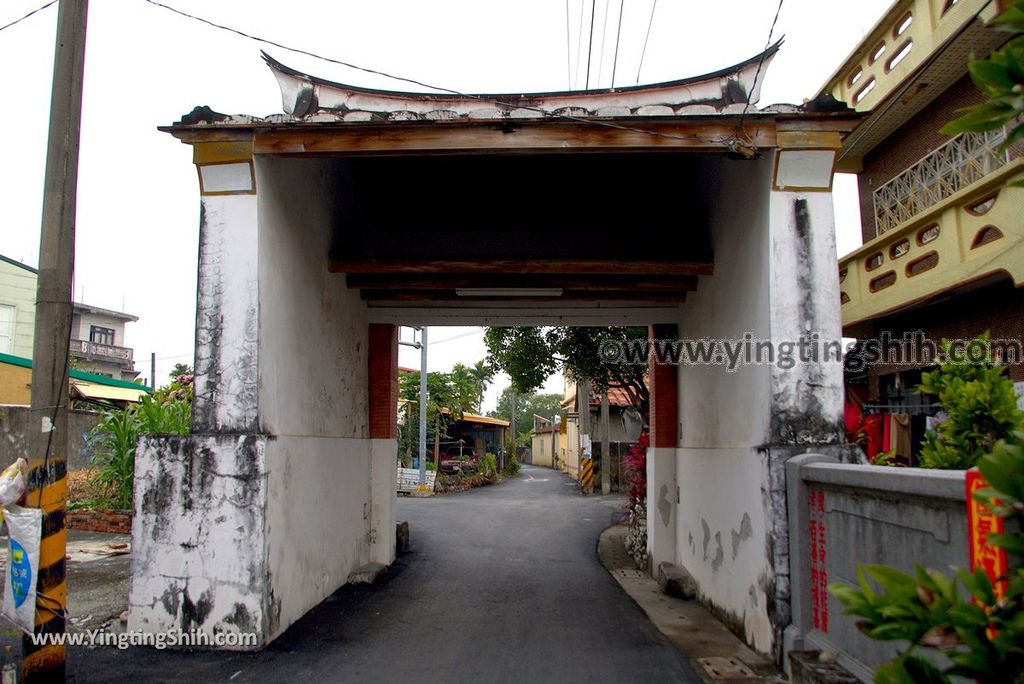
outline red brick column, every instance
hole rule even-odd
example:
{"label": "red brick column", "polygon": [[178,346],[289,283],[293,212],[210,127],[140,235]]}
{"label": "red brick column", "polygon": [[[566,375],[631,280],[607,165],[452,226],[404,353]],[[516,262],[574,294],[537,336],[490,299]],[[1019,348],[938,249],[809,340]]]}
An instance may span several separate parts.
{"label": "red brick column", "polygon": [[398,326],[387,324],[369,324],[368,329],[368,410],[369,438],[374,439],[393,439],[397,437],[398,365]]}
{"label": "red brick column", "polygon": [[[676,448],[678,440],[678,366],[654,363],[652,358],[649,374],[649,396],[650,446],[657,448],[661,447]],[[649,326],[649,340],[678,338],[678,326],[674,324],[659,324]]]}

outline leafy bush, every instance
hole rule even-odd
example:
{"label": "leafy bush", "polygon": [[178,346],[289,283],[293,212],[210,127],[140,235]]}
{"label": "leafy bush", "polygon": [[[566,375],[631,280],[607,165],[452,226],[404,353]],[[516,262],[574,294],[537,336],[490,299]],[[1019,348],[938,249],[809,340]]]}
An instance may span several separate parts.
{"label": "leafy bush", "polygon": [[[946,125],[940,132],[949,135],[970,132],[988,131],[1006,126],[1008,130],[1006,139],[1002,146],[1001,151],[1024,139],[1024,121],[1021,117],[1024,112],[1024,23],[1024,2],[1017,0],[1004,12],[992,20],[991,24],[996,28],[1016,35],[985,59],[970,61],[968,67],[971,78],[976,86],[986,97],[985,101],[967,109],[962,117]],[[1024,186],[1024,181],[1018,180],[1011,185]]]}
{"label": "leafy bush", "polygon": [[[1005,367],[996,366],[989,350],[988,336],[984,335],[969,343],[981,351],[984,358],[978,363],[949,360],[943,363],[937,371],[922,374],[921,393],[936,395],[948,417],[934,432],[927,432],[921,453],[921,463],[926,468],[949,469],[966,469],[974,466],[982,455],[989,452],[998,440],[1009,438],[1015,430],[1024,429],[1024,417],[1017,408],[1017,399],[1013,384],[1004,374]],[[943,349],[950,360],[950,345],[944,341]]]}
{"label": "leafy bush", "polygon": [[139,436],[150,434],[188,434],[191,423],[191,406],[189,402],[175,399],[162,403],[152,397],[145,396],[139,404],[132,404],[123,410],[105,412],[97,426],[90,431],[88,441],[93,454],[93,463],[96,468],[95,483],[100,494],[98,502],[107,507],[120,509],[131,508],[136,447]]}
{"label": "leafy bush", "polygon": [[491,453],[487,453],[478,460],[477,469],[478,474],[487,477],[497,474],[497,457]]}
{"label": "leafy bush", "polygon": [[518,476],[521,469],[521,465],[515,456],[516,455],[510,455],[508,460],[502,473],[503,476],[507,478],[512,478]]}

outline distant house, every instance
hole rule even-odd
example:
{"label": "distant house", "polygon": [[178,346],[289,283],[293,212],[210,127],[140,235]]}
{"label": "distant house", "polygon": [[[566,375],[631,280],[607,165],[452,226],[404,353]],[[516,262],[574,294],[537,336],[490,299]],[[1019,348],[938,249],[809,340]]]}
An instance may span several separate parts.
{"label": "distant house", "polygon": [[[631,443],[635,441],[642,427],[639,414],[633,407],[628,394],[624,389],[612,387],[608,389],[609,409],[609,441],[613,487],[618,480],[621,456],[626,453]],[[585,438],[580,432],[580,396],[577,392],[577,386],[572,380],[566,379],[562,408],[567,412],[561,431],[567,436],[559,446],[558,457],[561,469],[574,476],[578,474],[580,457],[587,447]],[[601,395],[591,394],[588,409],[590,417],[591,437],[589,448],[592,458],[601,459],[600,413]]]}
{"label": "distant house", "polygon": [[[82,371],[119,380],[131,381],[140,375],[135,369],[133,349],[124,345],[124,323],[138,321],[137,316],[76,302],[73,308],[70,348],[74,367]],[[37,284],[37,270],[0,254],[0,354],[8,354],[27,359],[32,357],[35,320],[35,304]]]}
{"label": "distant house", "polygon": [[37,273],[35,269],[0,254],[0,353],[31,358],[33,342],[36,290]]}
{"label": "distant house", "polygon": [[[117,379],[72,368],[69,372],[69,397],[77,408],[99,409],[110,408],[120,408],[130,403],[137,402],[152,389],[126,380]],[[32,359],[0,353],[0,405],[28,406],[30,402],[32,375]]]}

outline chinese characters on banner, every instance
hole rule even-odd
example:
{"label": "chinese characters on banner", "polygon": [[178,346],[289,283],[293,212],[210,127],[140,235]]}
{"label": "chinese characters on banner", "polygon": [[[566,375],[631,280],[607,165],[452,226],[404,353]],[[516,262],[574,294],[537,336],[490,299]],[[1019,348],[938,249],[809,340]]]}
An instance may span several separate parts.
{"label": "chinese characters on banner", "polygon": [[825,634],[828,630],[828,577],[826,565],[825,510],[825,496],[823,491],[812,488],[809,492],[809,529],[810,571],[812,606],[812,626]]}
{"label": "chinese characters on banner", "polygon": [[987,536],[991,533],[1000,533],[1004,531],[1003,520],[981,503],[975,500],[973,494],[988,485],[976,468],[971,468],[966,475],[967,514],[969,538],[969,557],[971,570],[982,568],[992,583],[995,594],[999,599],[1005,595],[1006,587],[1006,580],[996,581],[1005,576],[1008,570],[1008,564],[1006,552],[987,543]]}

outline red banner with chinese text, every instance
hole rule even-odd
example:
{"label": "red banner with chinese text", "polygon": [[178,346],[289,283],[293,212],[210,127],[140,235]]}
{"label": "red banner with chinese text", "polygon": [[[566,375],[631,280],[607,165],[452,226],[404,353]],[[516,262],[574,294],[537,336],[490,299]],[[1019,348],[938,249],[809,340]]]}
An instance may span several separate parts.
{"label": "red banner with chinese text", "polygon": [[988,485],[977,469],[972,467],[966,474],[967,515],[969,539],[969,559],[971,571],[982,568],[992,583],[996,596],[1000,598],[1005,595],[1007,581],[999,579],[1004,577],[1008,571],[1008,562],[1006,552],[987,543],[987,536],[993,533],[998,534],[1004,532],[1003,519],[997,516],[983,504],[975,500],[974,493]]}

